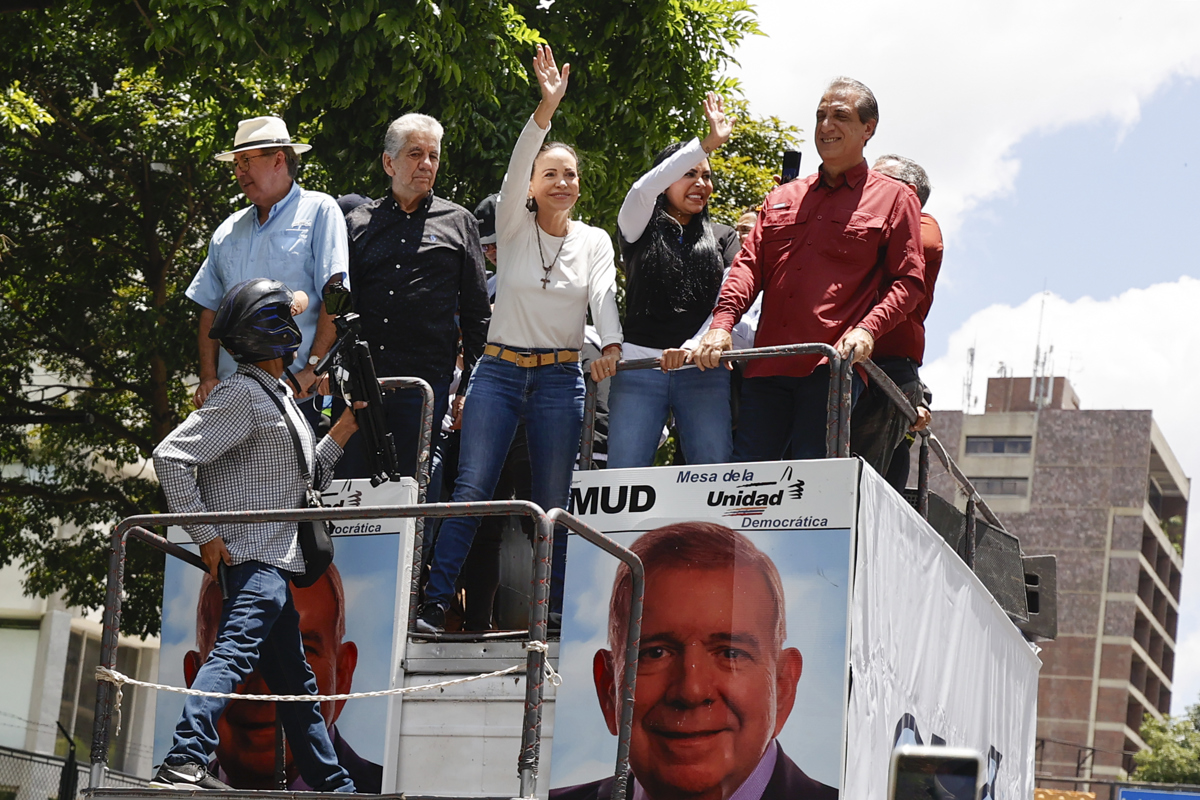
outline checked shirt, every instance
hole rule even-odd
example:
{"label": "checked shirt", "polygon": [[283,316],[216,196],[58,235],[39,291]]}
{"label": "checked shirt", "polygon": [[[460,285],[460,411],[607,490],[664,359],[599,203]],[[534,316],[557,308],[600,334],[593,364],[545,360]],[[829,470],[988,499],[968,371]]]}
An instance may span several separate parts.
{"label": "checked shirt", "polygon": [[[278,393],[299,434],[316,489],[327,489],[333,474],[333,467],[343,452],[328,435],[315,444],[311,428],[295,404],[290,388],[255,365],[241,364],[235,373],[215,386],[204,404],[162,441],[154,451],[155,468],[171,513],[292,509],[301,507],[306,488],[291,435],[275,403],[267,396],[263,383]],[[304,561],[296,539],[296,522],[255,523],[184,526],[198,546],[222,537],[234,564],[255,560],[292,572],[304,572]]]}

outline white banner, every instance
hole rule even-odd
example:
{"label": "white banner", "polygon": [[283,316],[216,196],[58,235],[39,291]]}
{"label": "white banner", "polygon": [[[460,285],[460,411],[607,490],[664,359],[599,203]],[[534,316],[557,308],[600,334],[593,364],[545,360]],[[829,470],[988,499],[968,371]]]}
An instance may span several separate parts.
{"label": "white banner", "polygon": [[890,754],[895,744],[918,743],[969,747],[982,753],[988,766],[988,787],[983,796],[992,800],[1024,800],[1033,796],[1037,690],[1040,659],[977,578],[935,532],[870,469],[862,469],[851,627],[851,668],[853,677],[849,711],[847,761],[843,797],[853,800],[875,800],[886,797]]}
{"label": "white banner", "polygon": [[[655,557],[646,556],[646,609],[642,619],[643,669],[639,669],[631,759],[635,776],[653,800],[654,793],[735,785],[769,752],[776,763],[762,797],[829,796],[841,786],[848,674],[848,625],[858,462],[848,459],[576,472],[570,511],[627,547],[659,537]],[[565,682],[556,690],[550,800],[570,800],[595,794],[613,774],[616,740],[607,724],[605,664],[613,651],[610,612],[618,561],[574,535],[570,542],[559,668]],[[664,665],[684,658],[690,642],[708,641],[711,660],[691,661],[690,682]],[[764,607],[787,628],[779,648],[773,646],[771,625],[759,625]],[[733,564],[715,567],[704,559],[733,545],[742,548]],[[686,541],[704,542],[704,554],[664,556],[664,551],[683,553]],[[768,583],[779,588],[753,599]],[[779,727],[772,735],[768,718]]]}
{"label": "white banner", "polygon": [[857,459],[777,462],[574,472],[569,511],[605,532],[642,531],[684,520],[710,520],[743,532],[758,530],[800,530],[852,528],[854,523]]}

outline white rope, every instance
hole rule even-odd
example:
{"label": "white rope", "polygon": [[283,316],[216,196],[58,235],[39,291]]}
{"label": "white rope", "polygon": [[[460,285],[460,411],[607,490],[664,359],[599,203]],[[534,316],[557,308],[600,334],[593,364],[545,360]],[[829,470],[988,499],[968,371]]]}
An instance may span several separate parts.
{"label": "white rope", "polygon": [[282,702],[301,701],[321,702],[389,696],[447,687],[484,679],[502,676],[525,670],[525,665],[516,665],[502,670],[434,683],[367,692],[321,695],[295,695],[243,694],[212,692],[140,681],[102,666],[96,667],[96,679],[118,685],[118,692],[122,683],[141,687],[193,696],[258,701],[277,701]]}
{"label": "white rope", "polygon": [[[563,678],[553,667],[548,657],[543,659],[544,670],[544,675],[547,681],[557,688],[561,686]],[[538,652],[544,654],[548,654],[549,650],[549,646],[547,642],[541,641],[529,641],[524,643],[524,649],[531,652]]]}
{"label": "white rope", "polygon": [[[97,679],[113,684],[116,688],[114,707],[117,719],[115,735],[119,736],[121,731],[121,705],[123,697],[122,687],[127,684],[155,690],[171,692],[192,696],[256,701],[303,702],[324,702],[407,694],[425,690],[438,689],[511,674],[525,670],[527,666],[517,665],[501,670],[433,683],[367,692],[321,695],[284,695],[220,693],[154,683],[134,679],[120,672],[100,665],[96,667],[95,675]],[[562,677],[551,665],[549,658],[543,658],[545,679],[557,688],[562,684]],[[523,644],[526,651],[548,654],[550,645],[543,641],[530,641]]]}

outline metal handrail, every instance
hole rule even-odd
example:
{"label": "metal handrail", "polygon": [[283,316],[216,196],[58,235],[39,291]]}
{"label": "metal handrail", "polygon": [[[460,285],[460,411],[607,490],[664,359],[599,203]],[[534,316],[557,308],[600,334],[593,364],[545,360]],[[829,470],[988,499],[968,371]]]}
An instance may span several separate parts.
{"label": "metal handrail", "polygon": [[645,586],[644,567],[639,557],[607,536],[566,511],[556,508],[549,512],[549,517],[627,564],[631,573],[631,601],[626,633],[624,668],[620,681],[620,714],[616,763],[614,771],[614,785],[611,800],[626,800],[627,783],[625,779],[629,770],[629,755],[639,650]]}
{"label": "metal handrail", "polygon": [[[482,501],[469,503],[422,504],[346,508],[294,509],[141,515],[125,518],[115,527],[110,542],[110,555],[103,621],[100,666],[115,670],[122,608],[127,539],[131,536],[192,565],[207,570],[200,558],[146,528],[172,525],[353,520],[467,516],[529,516],[536,521],[534,606],[528,633],[532,641],[546,641],[551,553],[554,522],[540,507],[528,501]],[[532,649],[528,654],[525,718],[534,725],[523,732],[524,743],[518,765],[523,797],[533,797],[536,786],[541,719],[540,710],[544,686],[543,676],[546,653]],[[108,756],[109,741],[116,687],[107,681],[98,680],[89,776],[91,788],[102,788]]]}
{"label": "metal handrail", "polygon": [[[726,351],[720,355],[720,364],[796,355],[822,355],[830,360],[830,384],[827,405],[826,457],[849,457],[849,411],[851,403],[850,359],[842,359],[835,347],[824,343],[802,343],[787,345]],[[579,464],[581,469],[588,470],[593,466],[594,423],[596,396],[596,385],[585,372],[586,392]],[[645,358],[619,361],[615,371],[622,371],[661,368],[659,358]],[[687,364],[678,369],[698,369],[695,364]]]}
{"label": "metal handrail", "polygon": [[[423,397],[417,465],[418,503],[425,503],[432,470],[432,448],[433,414],[435,400],[432,388],[428,382],[415,377],[387,377],[379,379],[382,390],[411,389],[420,391]],[[410,587],[409,618],[407,622],[408,630],[413,630],[416,619],[423,563],[424,518],[417,518],[415,524],[414,549]]]}
{"label": "metal handrail", "polygon": [[[811,343],[726,351],[721,355],[721,362],[744,361],[800,354],[821,354],[830,359],[830,393],[827,409],[827,457],[848,457],[850,444],[852,368],[860,366],[910,424],[918,421],[918,412],[901,390],[879,366],[869,359],[853,363],[852,357],[843,360],[832,346],[821,343]],[[922,431],[918,464],[918,514],[928,519],[929,469],[929,454],[931,450],[969,500],[969,511],[977,510],[988,523],[1006,532],[1006,528],[951,457],[931,430]],[[595,387],[589,376],[587,380],[587,390],[580,462],[581,469],[591,469],[593,462]],[[617,371],[661,368],[659,358],[644,358],[617,362]],[[685,365],[679,369],[696,369],[695,365]]]}
{"label": "metal handrail", "polygon": [[[628,744],[631,733],[633,695],[644,590],[644,573],[639,558],[626,548],[559,508],[548,513],[530,501],[515,500],[363,507],[138,515],[121,520],[112,533],[101,648],[100,666],[115,670],[121,616],[127,541],[131,537],[207,572],[207,567],[197,555],[146,528],[173,525],[278,522],[316,520],[340,521],[344,520],[479,516],[529,516],[538,526],[534,550],[534,597],[529,629],[530,641],[546,642],[554,524],[560,523],[629,565],[634,578],[626,651],[626,670],[622,680],[623,713],[620,726],[617,768],[621,775],[628,767]],[[546,651],[532,648],[527,655],[523,733],[518,765],[521,798],[535,798],[539,762]],[[112,683],[98,680],[89,778],[91,789],[102,787],[108,758],[109,736],[116,690]]]}

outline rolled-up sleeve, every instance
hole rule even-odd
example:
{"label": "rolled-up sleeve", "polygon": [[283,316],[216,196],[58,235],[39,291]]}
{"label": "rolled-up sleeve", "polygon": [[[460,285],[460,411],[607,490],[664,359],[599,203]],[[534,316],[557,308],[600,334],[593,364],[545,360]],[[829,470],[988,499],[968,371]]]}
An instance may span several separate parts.
{"label": "rolled-up sleeve", "polygon": [[203,307],[215,311],[218,307],[227,289],[221,277],[221,270],[217,267],[220,256],[220,249],[217,238],[222,229],[218,229],[211,239],[205,259],[185,292],[187,297]]}
{"label": "rolled-up sleeve", "polygon": [[345,274],[344,286],[350,289],[349,266],[349,252],[346,220],[333,198],[325,196],[321,201],[313,218],[312,249],[314,261],[314,284],[319,293],[332,277],[339,274]]}
{"label": "rolled-up sleeve", "polygon": [[[171,513],[202,513],[209,510],[204,503],[197,480],[197,467],[212,462],[250,436],[254,429],[249,388],[223,380],[213,391],[202,407],[194,412],[156,447],[153,454],[155,470]],[[219,535],[211,524],[183,526],[195,543],[202,546]]]}

